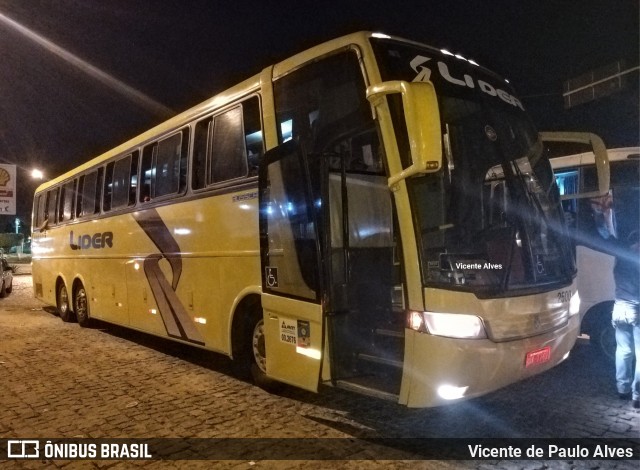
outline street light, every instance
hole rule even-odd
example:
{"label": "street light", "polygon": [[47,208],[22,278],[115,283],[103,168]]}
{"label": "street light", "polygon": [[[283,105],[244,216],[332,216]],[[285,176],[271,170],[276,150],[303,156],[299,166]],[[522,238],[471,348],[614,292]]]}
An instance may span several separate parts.
{"label": "street light", "polygon": [[37,169],[33,169],[31,173],[32,178],[35,179],[41,180],[44,179],[44,174],[41,170]]}

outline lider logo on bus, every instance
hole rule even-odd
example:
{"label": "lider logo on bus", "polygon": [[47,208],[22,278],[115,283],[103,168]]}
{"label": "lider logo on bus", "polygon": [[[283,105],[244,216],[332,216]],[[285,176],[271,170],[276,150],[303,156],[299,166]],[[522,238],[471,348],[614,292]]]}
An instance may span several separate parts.
{"label": "lider logo on bus", "polygon": [[72,250],[87,249],[93,248],[98,249],[109,247],[110,249],[113,245],[113,233],[109,231],[107,232],[96,233],[92,235],[86,234],[78,235],[76,240],[74,240],[74,234],[71,230],[69,244]]}
{"label": "lider logo on bus", "polygon": [[[465,73],[462,78],[456,78],[451,75],[447,63],[441,61],[437,61],[437,66],[440,76],[450,83],[463,87],[474,88],[477,86],[482,92],[494,97],[497,97],[509,104],[524,110],[522,103],[517,98],[505,91],[479,79],[474,80],[474,78]],[[412,80],[415,82],[425,81],[430,81],[432,70],[424,64],[432,60],[431,58],[418,55],[411,60],[409,65],[418,75]]]}

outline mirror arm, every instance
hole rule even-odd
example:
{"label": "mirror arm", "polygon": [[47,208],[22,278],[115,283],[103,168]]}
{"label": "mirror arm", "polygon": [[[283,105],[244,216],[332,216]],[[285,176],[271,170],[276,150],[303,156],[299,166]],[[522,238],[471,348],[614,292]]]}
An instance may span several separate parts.
{"label": "mirror arm", "polygon": [[597,135],[592,133],[572,132],[540,132],[539,136],[542,142],[554,142],[577,143],[591,145],[593,150],[598,177],[598,190],[577,195],[569,195],[561,196],[561,200],[572,199],[592,198],[602,196],[608,194],[610,187],[610,176],[609,161],[606,147],[602,139]]}

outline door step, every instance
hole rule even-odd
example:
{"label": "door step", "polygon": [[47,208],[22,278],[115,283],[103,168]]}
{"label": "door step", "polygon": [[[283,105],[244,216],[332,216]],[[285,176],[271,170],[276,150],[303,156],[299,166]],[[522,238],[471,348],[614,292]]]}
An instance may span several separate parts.
{"label": "door step", "polygon": [[347,380],[339,380],[335,381],[335,386],[339,388],[360,394],[370,396],[384,400],[397,403],[399,399],[399,395],[394,393],[379,389],[374,387],[375,384],[378,388],[380,386],[378,379],[374,377],[358,377]]}
{"label": "door step", "polygon": [[398,360],[377,356],[370,354],[363,353],[359,353],[357,356],[358,360],[366,361],[368,362],[390,366],[401,369],[403,366],[403,362]]}
{"label": "door step", "polygon": [[401,331],[388,329],[386,328],[378,328],[374,330],[376,335],[391,337],[400,338],[404,338],[404,330]]}

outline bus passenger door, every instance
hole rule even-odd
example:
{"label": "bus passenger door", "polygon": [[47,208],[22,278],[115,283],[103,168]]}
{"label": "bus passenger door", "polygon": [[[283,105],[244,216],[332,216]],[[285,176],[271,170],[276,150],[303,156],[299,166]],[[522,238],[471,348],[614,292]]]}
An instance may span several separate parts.
{"label": "bus passenger door", "polygon": [[323,152],[329,165],[326,200],[327,220],[327,297],[326,318],[332,383],[337,386],[397,402],[399,396],[404,364],[405,321],[400,255],[397,249],[392,196],[388,187],[388,179],[377,163],[376,151],[379,147],[375,129],[368,129],[340,141]]}
{"label": "bus passenger door", "polygon": [[319,382],[323,347],[322,295],[320,267],[320,240],[317,219],[320,209],[320,198],[314,190],[306,160],[293,140],[267,152],[260,168],[260,234],[263,290],[262,299],[267,375],[279,381],[316,392]]}

